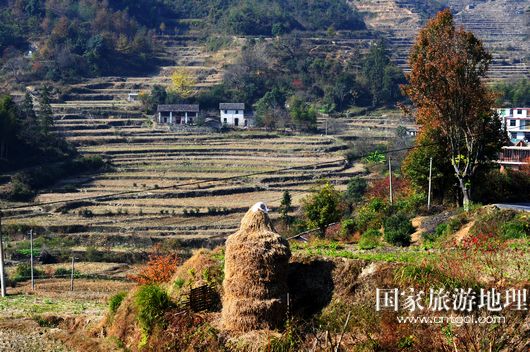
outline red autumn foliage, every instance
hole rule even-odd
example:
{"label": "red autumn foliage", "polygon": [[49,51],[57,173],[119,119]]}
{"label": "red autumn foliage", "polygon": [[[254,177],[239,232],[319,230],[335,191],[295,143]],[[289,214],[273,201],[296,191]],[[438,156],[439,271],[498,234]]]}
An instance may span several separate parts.
{"label": "red autumn foliage", "polygon": [[471,256],[474,252],[487,253],[495,253],[503,250],[506,246],[505,242],[500,239],[499,237],[492,234],[481,233],[479,234],[470,236],[462,240],[461,246],[464,250],[471,251]]}
{"label": "red autumn foliage", "polygon": [[[370,186],[367,193],[367,197],[370,199],[377,198],[385,199],[389,197],[389,188],[390,178],[387,176],[386,178],[373,182]],[[392,179],[392,191],[394,199],[398,199],[410,195],[412,189],[409,181],[404,178],[400,178],[393,176]]]}
{"label": "red autumn foliage", "polygon": [[149,258],[148,262],[142,267],[139,274],[135,275],[129,275],[128,277],[141,285],[157,283],[162,283],[169,282],[176,270],[180,262],[179,258],[174,254],[163,255],[161,254],[151,254]]}
{"label": "red autumn foliage", "polygon": [[298,89],[302,89],[304,88],[304,84],[302,80],[298,79],[294,79],[293,78],[292,83],[293,88]]}

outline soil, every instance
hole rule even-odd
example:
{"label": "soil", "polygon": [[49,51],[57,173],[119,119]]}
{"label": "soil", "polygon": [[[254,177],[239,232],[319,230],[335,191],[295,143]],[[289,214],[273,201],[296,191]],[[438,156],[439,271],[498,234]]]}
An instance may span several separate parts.
{"label": "soil", "polygon": [[55,333],[58,329],[48,328],[42,328],[34,321],[30,319],[11,319],[8,321],[0,321],[0,351],[7,352],[18,352],[22,351],[27,352],[39,351],[54,352],[62,352],[73,351],[54,337]]}

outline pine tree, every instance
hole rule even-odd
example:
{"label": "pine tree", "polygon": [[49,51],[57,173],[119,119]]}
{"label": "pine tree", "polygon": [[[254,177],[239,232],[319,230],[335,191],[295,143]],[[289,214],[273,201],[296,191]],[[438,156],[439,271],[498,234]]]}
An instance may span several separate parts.
{"label": "pine tree", "polygon": [[288,191],[284,191],[282,198],[282,200],[280,206],[280,210],[281,218],[286,222],[288,222],[289,218],[289,214],[292,210],[292,199],[290,194]]}
{"label": "pine tree", "polygon": [[47,136],[54,125],[53,112],[50,103],[50,86],[44,85],[41,91],[39,102],[39,121],[41,133]]}
{"label": "pine tree", "polygon": [[37,123],[37,117],[35,113],[33,102],[33,98],[29,92],[26,92],[24,99],[21,106],[21,110],[22,116],[27,127],[31,128],[35,126]]}

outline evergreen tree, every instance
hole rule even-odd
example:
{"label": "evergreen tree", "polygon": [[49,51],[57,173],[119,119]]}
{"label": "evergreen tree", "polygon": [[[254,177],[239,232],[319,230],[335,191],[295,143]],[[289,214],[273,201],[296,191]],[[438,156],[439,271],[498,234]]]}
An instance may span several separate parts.
{"label": "evergreen tree", "polygon": [[289,214],[292,210],[292,199],[290,194],[288,191],[284,191],[280,207],[280,211],[281,217],[285,222],[289,222]]}
{"label": "evergreen tree", "polygon": [[15,104],[10,96],[0,96],[0,161],[7,160],[8,154],[9,146],[15,138],[15,134],[17,125],[17,113]]}
{"label": "evergreen tree", "polygon": [[401,98],[399,84],[404,83],[404,77],[401,70],[390,62],[384,43],[381,41],[372,46],[363,64],[363,75],[372,97],[372,106],[378,106],[384,104],[389,104],[398,100]]}
{"label": "evergreen tree", "polygon": [[22,121],[23,130],[23,134],[30,138],[34,138],[38,131],[38,122],[33,103],[33,99],[30,93],[26,92],[24,99],[20,107],[20,113]]}
{"label": "evergreen tree", "polygon": [[50,103],[50,87],[45,84],[41,90],[39,102],[39,116],[38,114],[39,119],[40,129],[41,133],[47,136],[54,125],[53,112]]}

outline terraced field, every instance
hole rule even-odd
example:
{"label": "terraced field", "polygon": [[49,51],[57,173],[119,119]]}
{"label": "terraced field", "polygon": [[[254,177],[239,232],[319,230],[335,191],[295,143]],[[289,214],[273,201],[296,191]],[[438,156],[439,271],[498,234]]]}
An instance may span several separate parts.
{"label": "terraced field", "polygon": [[[530,76],[529,58],[530,54],[528,42],[528,24],[529,18],[527,10],[528,3],[524,1],[512,0],[499,0],[495,1],[485,0],[448,0],[438,2],[445,6],[449,6],[453,12],[456,23],[473,32],[477,37],[483,41],[494,57],[489,76],[491,80],[511,79]],[[379,32],[388,42],[391,49],[394,62],[406,71],[408,70],[407,59],[409,50],[415,39],[417,32],[429,17],[435,14],[437,7],[424,1],[406,0],[357,0],[349,2],[361,13],[369,29],[375,33]]]}
{"label": "terraced field", "polygon": [[[393,135],[396,127],[411,124],[401,119],[398,112],[375,113],[371,115],[347,119],[319,119],[322,135],[286,135],[261,131],[243,131],[224,133],[205,132],[192,130],[172,131],[163,126],[153,126],[140,114],[132,103],[105,109],[92,102],[75,114],[59,109],[56,119],[56,127],[86,155],[101,155],[111,163],[112,169],[97,175],[83,175],[59,182],[52,189],[39,195],[35,202],[76,201],[67,205],[63,203],[8,212],[3,224],[22,224],[75,240],[80,251],[88,246],[105,247],[113,246],[112,251],[129,251],[142,250],[156,242],[169,238],[177,238],[186,246],[211,246],[223,241],[226,236],[235,231],[244,212],[257,201],[264,201],[273,209],[275,217],[284,190],[291,192],[295,206],[323,177],[330,180],[342,189],[351,176],[366,172],[361,164],[346,166],[342,159],[349,140],[364,138],[381,141]],[[325,135],[326,124],[330,135]],[[276,170],[299,167],[282,171]]]}
{"label": "terraced field", "polygon": [[[345,183],[351,175],[358,173],[360,169],[346,169],[342,162],[331,163],[320,169],[308,168],[287,172],[266,174],[237,179],[217,181],[217,179],[258,172],[268,172],[276,169],[338,159],[344,146],[337,143],[334,138],[305,136],[287,137],[265,133],[197,134],[166,132],[160,140],[162,129],[137,128],[145,138],[139,142],[134,138],[120,143],[97,138],[101,129],[84,130],[92,145],[85,145],[74,135],[67,137],[78,143],[83,153],[104,155],[112,164],[114,170],[95,176],[88,175],[62,182],[53,189],[38,196],[37,203],[107,195],[119,192],[139,191],[133,194],[107,197],[94,201],[79,202],[66,210],[60,205],[30,214],[25,211],[18,213],[13,211],[3,222],[7,224],[27,224],[56,233],[83,238],[83,245],[105,246],[108,242],[119,243],[126,247],[136,247],[138,243],[148,244],[170,236],[195,243],[197,239],[221,239],[236,229],[242,214],[256,201],[264,201],[274,208],[278,206],[283,190],[290,190],[296,203],[320,177],[328,176],[338,183]],[[185,213],[199,209],[200,215],[189,216]],[[214,213],[222,209],[223,215]]]}

